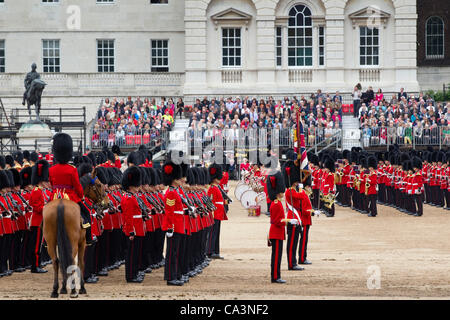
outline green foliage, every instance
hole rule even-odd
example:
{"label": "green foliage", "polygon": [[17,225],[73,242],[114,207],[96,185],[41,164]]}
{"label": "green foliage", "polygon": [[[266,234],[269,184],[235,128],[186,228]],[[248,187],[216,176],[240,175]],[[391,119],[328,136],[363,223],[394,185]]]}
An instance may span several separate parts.
{"label": "green foliage", "polygon": [[443,102],[450,101],[450,84],[447,90],[446,88],[445,95],[444,94],[443,90],[438,90],[436,91],[432,90],[428,90],[426,93],[426,95],[432,97],[434,101],[439,102]]}

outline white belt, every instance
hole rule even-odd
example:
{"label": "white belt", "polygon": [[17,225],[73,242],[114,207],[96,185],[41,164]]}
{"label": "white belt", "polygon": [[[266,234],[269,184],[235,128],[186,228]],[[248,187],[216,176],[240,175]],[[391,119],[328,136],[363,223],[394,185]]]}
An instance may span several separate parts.
{"label": "white belt", "polygon": [[142,215],[134,215],[133,218],[142,218]]}
{"label": "white belt", "polygon": [[286,204],[289,210],[291,210],[295,215],[300,224],[301,225],[302,225],[301,220],[297,211],[293,206],[286,202]]}
{"label": "white belt", "polygon": [[219,204],[223,205],[225,203],[221,202],[216,202],[213,204]]}
{"label": "white belt", "polygon": [[183,215],[184,213],[184,211],[174,211],[174,213]]}

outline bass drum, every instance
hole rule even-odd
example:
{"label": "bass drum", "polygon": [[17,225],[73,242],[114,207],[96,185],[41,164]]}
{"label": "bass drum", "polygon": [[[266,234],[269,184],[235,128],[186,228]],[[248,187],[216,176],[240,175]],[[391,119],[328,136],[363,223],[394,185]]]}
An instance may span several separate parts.
{"label": "bass drum", "polygon": [[257,205],[261,207],[263,213],[264,212],[265,212],[267,208],[267,205],[266,196],[264,192],[257,194]]}
{"label": "bass drum", "polygon": [[242,206],[246,209],[248,209],[250,207],[256,206],[257,204],[258,193],[252,190],[248,190],[243,193],[240,199]]}
{"label": "bass drum", "polygon": [[251,187],[246,184],[240,184],[242,185],[238,185],[235,189],[234,194],[237,200],[238,199],[240,202],[240,199],[243,193],[248,190],[251,190]]}

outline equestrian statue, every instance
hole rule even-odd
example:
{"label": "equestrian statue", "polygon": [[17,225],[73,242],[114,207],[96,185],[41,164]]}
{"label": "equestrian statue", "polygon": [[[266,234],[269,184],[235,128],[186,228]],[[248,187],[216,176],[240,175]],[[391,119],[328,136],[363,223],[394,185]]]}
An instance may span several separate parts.
{"label": "equestrian statue", "polygon": [[23,96],[23,105],[27,104],[29,115],[31,121],[31,106],[35,104],[36,117],[37,121],[40,121],[40,113],[42,92],[47,84],[41,80],[38,72],[36,71],[37,67],[36,63],[33,63],[31,67],[32,68],[31,72],[27,73],[26,77],[24,81],[24,85],[26,89]]}

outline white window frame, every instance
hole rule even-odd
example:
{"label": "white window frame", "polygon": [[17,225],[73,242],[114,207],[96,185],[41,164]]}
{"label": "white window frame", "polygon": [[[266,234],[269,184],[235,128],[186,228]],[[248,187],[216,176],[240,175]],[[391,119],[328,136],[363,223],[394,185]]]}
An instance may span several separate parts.
{"label": "white window frame", "polygon": [[[61,43],[60,39],[42,39],[42,60],[43,72],[46,73],[60,73],[61,71]],[[60,60],[58,64],[56,64],[56,60],[54,65],[48,64],[50,63],[45,64],[45,59],[56,59]],[[48,50],[55,50],[53,56],[52,56],[48,54],[46,56],[45,51]],[[50,42],[54,43],[53,44],[53,47],[49,47]],[[46,69],[53,68],[53,72],[49,70],[45,71]],[[58,51],[58,56],[56,56],[56,50]],[[43,45],[47,42],[47,47]],[[56,43],[58,46],[56,49]]]}
{"label": "white window frame", "polygon": [[169,4],[169,0],[167,0],[167,3],[152,3],[151,0],[149,0],[150,4],[153,5],[168,5]]}
{"label": "white window frame", "polygon": [[[321,67],[325,67],[326,63],[325,64],[326,60],[326,29],[325,25],[320,25],[317,27],[318,37],[318,66]],[[321,46],[320,42],[322,36],[323,40],[323,44]],[[321,65],[320,60],[322,58],[323,58],[323,62]],[[321,49],[323,49],[323,53],[321,55],[320,50]],[[321,31],[320,33],[321,28],[323,31],[323,35],[321,35]]]}
{"label": "white window frame", "polygon": [[[445,23],[443,19],[439,16],[431,16],[426,20],[425,25],[425,59],[428,60],[435,60],[444,59],[445,55]],[[430,19],[432,19],[433,18],[439,18],[442,22],[443,27],[442,30],[442,37],[443,41],[442,46],[442,54],[436,55],[429,55],[427,51],[428,51],[428,37],[427,26]]]}
{"label": "white window frame", "polygon": [[[96,47],[97,67],[97,72],[100,73],[112,73],[116,72],[116,68],[115,63],[116,65],[116,53],[115,46],[116,42],[115,39],[96,39]],[[99,41],[112,41],[113,45],[113,59],[114,64],[113,65],[112,64],[114,70],[110,72],[108,67],[108,70],[108,71],[99,71],[99,67],[100,67],[98,60],[100,58],[99,54],[98,56],[99,45]],[[111,65],[109,63],[107,64],[109,68],[110,67]],[[103,64],[103,69],[105,65],[106,64]],[[105,56],[100,57],[103,58],[105,58]],[[108,58],[111,58],[109,55]],[[104,50],[104,48],[101,49]]]}
{"label": "white window frame", "polygon": [[96,4],[103,5],[111,5],[116,3],[116,0],[96,0]]}
{"label": "white window frame", "polygon": [[2,57],[4,62],[2,67],[2,65],[0,65],[0,68],[4,67],[2,68],[5,70],[1,71],[0,69],[0,73],[5,73],[6,71],[6,40],[4,39],[0,39],[0,44],[3,44],[3,48],[0,47],[0,51],[2,49],[4,53],[3,57]]}
{"label": "white window frame", "polygon": [[[289,16],[287,28],[287,65],[289,69],[307,69],[314,68],[315,59],[314,58],[314,28],[312,18],[313,17],[311,8],[305,4],[299,3],[290,8],[289,13],[294,8],[298,6],[303,6],[311,12],[309,19],[311,19],[311,26],[306,26],[300,27],[296,25],[292,28],[289,24],[289,20],[293,17]],[[289,45],[289,39],[294,37],[289,37],[289,33],[290,29],[295,29],[296,36],[294,36],[295,43],[293,46]],[[303,29],[303,36],[297,36],[297,29]],[[297,56],[297,49],[303,49],[303,56]],[[298,58],[303,58],[303,65],[298,65],[297,62]],[[303,39],[303,45],[297,45],[297,40],[301,38]],[[289,54],[290,49],[295,50],[295,54],[292,58]],[[307,38],[311,38],[311,45],[307,47],[306,42]],[[310,29],[311,33],[311,36],[306,36],[306,29]],[[306,55],[306,49],[311,49],[311,55]],[[311,57],[311,64],[306,64],[306,59]],[[294,60],[294,65],[290,65],[289,60],[293,58]],[[299,11],[295,17],[300,14]]]}
{"label": "white window frame", "polygon": [[[169,72],[170,70],[170,63],[169,58],[170,54],[169,47],[169,39],[151,39],[150,42],[150,64],[151,72]],[[160,58],[164,60],[164,58],[167,58],[167,65],[153,65],[153,58],[159,59]],[[160,47],[153,48],[153,41],[158,41],[167,42],[167,46],[165,49],[164,47],[158,48]],[[161,55],[163,56],[158,56],[158,54],[155,58],[153,55],[153,49],[158,50],[167,50],[167,56]],[[167,71],[155,71],[151,70],[154,68],[167,68]]]}
{"label": "white window frame", "polygon": [[61,1],[62,0],[40,0],[40,2],[44,5],[60,5]]}
{"label": "white window frame", "polygon": [[[283,64],[283,27],[279,25],[276,25],[275,28],[275,64],[276,68],[282,68]],[[278,59],[280,59],[280,63],[278,63]],[[280,51],[278,54],[278,50]],[[277,33],[280,32],[280,34]]]}
{"label": "white window frame", "polygon": [[[221,68],[224,69],[239,69],[243,68],[243,28],[240,26],[222,26],[220,30],[220,36],[221,64]],[[240,31],[239,39],[240,41],[240,45],[238,46],[235,45],[231,47],[230,46],[224,47],[223,43],[224,37],[224,31],[225,29],[229,30],[231,29]],[[238,57],[240,60],[240,64],[238,65],[224,65],[224,56],[223,52],[225,48],[230,49],[239,49],[240,51],[240,55],[236,55],[232,56],[235,62]],[[237,40],[236,36],[234,36],[234,40]],[[231,37],[227,36],[228,40]],[[227,58],[230,59],[230,56]]]}
{"label": "white window frame", "polygon": [[[358,52],[358,64],[360,68],[379,68],[381,65],[381,32],[382,28],[380,28],[380,26],[369,27],[366,25],[359,25],[358,28]],[[378,50],[378,54],[377,55],[378,59],[378,63],[376,64],[361,64],[361,46],[362,48],[361,39],[361,28],[372,29],[377,29],[378,31],[378,36],[377,34],[378,42],[377,46]],[[371,53],[370,57],[375,57],[375,55]],[[369,46],[371,46],[372,50],[374,46],[373,43]],[[367,47],[367,40],[365,45],[366,49]],[[365,55],[366,59],[366,63],[367,61],[367,54]],[[373,39],[373,33],[372,35],[372,41]],[[365,35],[366,39],[367,39],[367,35]]]}

